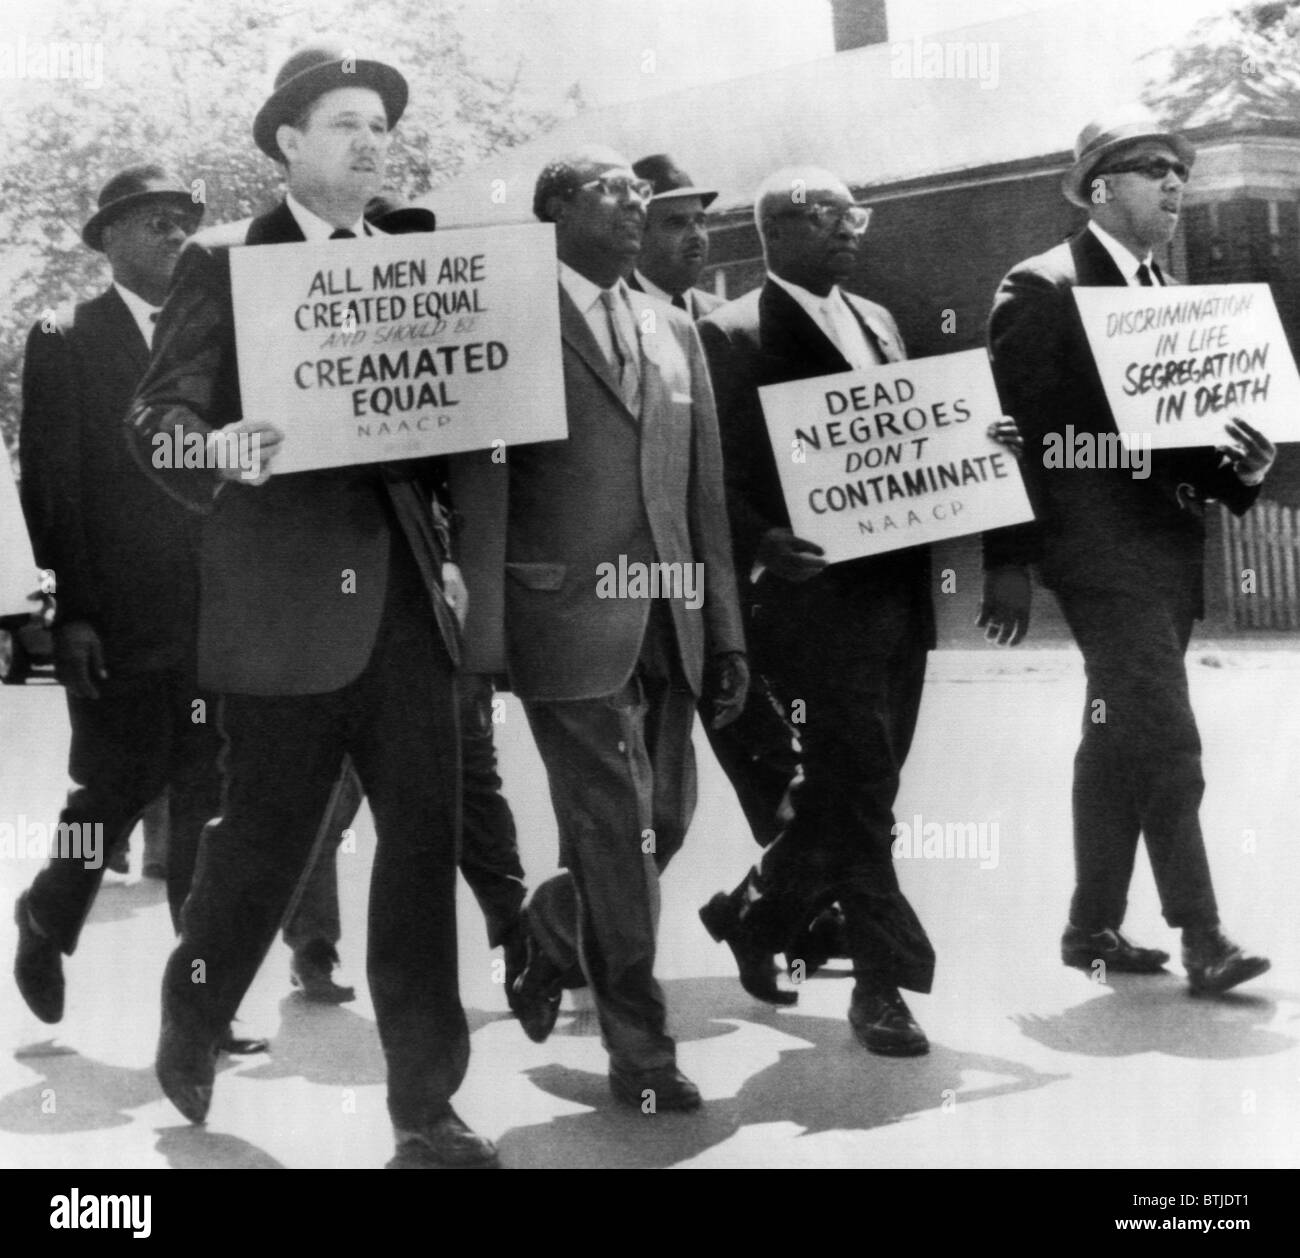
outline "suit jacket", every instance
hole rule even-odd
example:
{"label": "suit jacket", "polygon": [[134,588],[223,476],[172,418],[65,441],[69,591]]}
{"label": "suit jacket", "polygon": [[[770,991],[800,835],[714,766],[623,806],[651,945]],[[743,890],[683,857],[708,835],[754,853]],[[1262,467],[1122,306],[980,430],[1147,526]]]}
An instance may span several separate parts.
{"label": "suit jacket", "polygon": [[38,324],[29,335],[24,364],[20,453],[22,502],[37,563],[56,573],[58,621],[89,621],[105,646],[107,667],[114,673],[193,667],[198,584],[197,561],[198,523],[142,472],[129,452],[120,424],[149,359],[149,349],[131,312],[113,287],[76,307],[71,319],[48,331]]}
{"label": "suit jacket", "polygon": [[1034,524],[990,533],[986,538],[986,564],[1037,561],[1047,586],[1141,593],[1154,589],[1192,594],[1199,609],[1203,599],[1204,500],[1217,497],[1239,515],[1253,503],[1259,489],[1247,487],[1212,449],[1153,451],[1149,478],[1135,479],[1130,468],[1045,468],[1044,443],[1048,433],[1114,433],[1116,429],[1071,290],[1075,286],[1121,286],[1126,282],[1108,251],[1087,228],[1068,241],[1011,269],[996,292],[987,330],[993,370],[1004,411],[1016,419],[1026,442],[1022,470],[1036,518]]}
{"label": "suit jacket", "polygon": [[[586,699],[618,691],[633,674],[645,638],[651,604],[649,598],[601,597],[597,590],[602,564],[702,564],[703,608],[692,609],[676,598],[668,603],[682,672],[698,695],[707,657],[745,648],[732,569],[715,412],[702,352],[688,317],[658,302],[653,333],[638,319],[642,392],[640,415],[633,414],[621,398],[618,381],[581,313],[562,288],[559,292],[568,439],[513,447],[505,465],[496,465],[497,509],[507,521],[504,531],[487,514],[491,489],[467,499],[465,489],[457,491],[457,510],[478,525],[461,536],[461,551],[472,604],[503,611],[505,655],[512,689],[526,700]],[[504,593],[499,599],[486,588],[504,570]],[[491,478],[492,470],[480,456],[469,461]],[[504,534],[505,544],[492,554],[491,542]]]}
{"label": "suit jacket", "polygon": [[[697,287],[692,287],[683,295],[686,303],[686,312],[693,321],[697,322],[725,304],[726,300]],[[631,289],[640,292],[645,292],[634,271],[627,276],[626,282]]]}
{"label": "suit jacket", "polygon": [[[768,279],[764,285],[721,307],[699,324],[717,400],[736,567],[742,585],[747,585],[763,535],[773,527],[790,528],[789,516],[758,393],[761,386],[848,371],[851,365],[786,289]],[[928,547],[920,546],[836,564],[814,580],[898,584],[913,591],[920,632],[931,648],[935,641]],[[887,363],[906,358],[904,343],[892,315],[882,306],[845,291],[844,296],[867,337]]]}
{"label": "suit jacket", "polygon": [[[153,358],[127,420],[136,457],[169,493],[206,518],[202,534],[199,663],[201,683],[214,690],[258,695],[297,695],[335,691],[359,676],[370,658],[385,600],[391,547],[408,544],[432,601],[432,611],[453,662],[459,660],[458,628],[441,592],[441,567],[446,555],[431,509],[438,469],[430,459],[277,475],[260,487],[218,481],[214,470],[152,467],[153,436],[174,431],[206,433],[242,418],[228,259],[230,247],[302,241],[302,234],[285,203],[248,223],[217,228],[191,239],[183,254],[159,323]],[[345,590],[349,571],[355,591]]]}

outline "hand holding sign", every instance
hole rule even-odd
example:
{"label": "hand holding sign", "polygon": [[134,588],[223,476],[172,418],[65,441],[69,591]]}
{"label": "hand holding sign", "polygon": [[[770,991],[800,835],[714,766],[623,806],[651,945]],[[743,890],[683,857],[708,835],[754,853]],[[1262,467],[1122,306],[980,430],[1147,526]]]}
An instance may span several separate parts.
{"label": "hand holding sign", "polygon": [[1225,430],[1236,444],[1219,447],[1232,464],[1235,472],[1244,483],[1251,485],[1260,483],[1266,475],[1276,458],[1276,446],[1244,420],[1236,420],[1225,425]]}
{"label": "hand holding sign", "polygon": [[760,541],[756,557],[758,564],[780,578],[795,583],[801,583],[823,570],[827,565],[823,548],[815,543],[795,536],[790,529],[774,528],[765,533]]}

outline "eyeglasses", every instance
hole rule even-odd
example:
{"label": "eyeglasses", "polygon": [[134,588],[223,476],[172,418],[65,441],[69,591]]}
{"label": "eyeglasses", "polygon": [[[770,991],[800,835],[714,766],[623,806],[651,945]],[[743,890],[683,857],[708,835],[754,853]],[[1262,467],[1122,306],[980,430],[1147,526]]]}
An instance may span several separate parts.
{"label": "eyeglasses", "polygon": [[777,217],[796,217],[805,218],[812,222],[818,230],[827,231],[842,224],[855,234],[862,234],[867,230],[872,214],[872,208],[853,205],[846,206],[834,203],[818,202],[802,208],[785,212]]}
{"label": "eyeglasses", "polygon": [[604,196],[630,196],[643,202],[649,202],[654,192],[652,184],[648,181],[625,176],[616,175],[598,177],[579,186],[581,191],[596,189]]}
{"label": "eyeglasses", "polygon": [[1183,184],[1189,180],[1190,169],[1185,163],[1162,158],[1151,158],[1145,160],[1115,165],[1098,172],[1099,175],[1122,173],[1139,173],[1153,181],[1163,181],[1172,171]]}
{"label": "eyeglasses", "polygon": [[198,223],[194,217],[163,213],[154,213],[132,220],[137,224],[147,229],[152,233],[161,237],[169,235],[178,228],[187,236],[192,235]]}

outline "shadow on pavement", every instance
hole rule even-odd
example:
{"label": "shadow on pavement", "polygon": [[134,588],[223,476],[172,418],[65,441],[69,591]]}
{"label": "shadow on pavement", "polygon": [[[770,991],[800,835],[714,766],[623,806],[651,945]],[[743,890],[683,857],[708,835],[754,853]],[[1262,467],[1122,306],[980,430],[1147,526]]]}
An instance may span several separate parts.
{"label": "shadow on pavement", "polygon": [[1266,1056],[1295,1048],[1297,1039],[1265,1028],[1275,1018],[1279,999],[1294,1001],[1297,996],[1264,988],[1239,989],[1217,997],[1190,997],[1182,977],[1168,973],[1153,976],[1115,975],[1099,994],[1055,1016],[1020,1015],[1012,1019],[1021,1032],[1049,1049],[1087,1056],[1116,1057],[1151,1052],[1192,1059],[1219,1060]]}
{"label": "shadow on pavement", "polygon": [[[737,1036],[736,1060],[777,1058],[744,1080],[735,1096],[709,1099],[697,1114],[643,1114],[613,1102],[605,1076],[553,1065],[524,1072],[537,1087],[568,1102],[591,1107],[589,1111],[507,1131],[499,1141],[503,1164],[510,1167],[664,1167],[686,1161],[729,1139],[745,1125],[792,1123],[806,1133],[867,1130],[898,1122],[918,1113],[940,1110],[950,1097],[963,1106],[1049,1085],[1068,1076],[1041,1073],[1025,1064],[985,1054],[958,1052],[933,1043],[928,1056],[893,1060],[868,1054],[856,1041],[845,1020],[770,1010],[745,996],[731,978],[698,978],[664,982],[679,1046],[727,1034]],[[997,1082],[964,1087],[968,1071],[997,1076]]]}
{"label": "shadow on pavement", "polygon": [[[353,1012],[349,1005],[333,1005],[308,1002],[299,995],[288,995],[279,1003],[281,1022],[267,1055],[235,1059],[245,1066],[240,1077],[253,1082],[299,1076],[310,1083],[352,1087],[386,1084],[387,1069],[374,1019]],[[470,1034],[493,1021],[511,1018],[508,1013],[466,1010]]]}
{"label": "shadow on pavement", "polygon": [[172,1169],[283,1169],[283,1164],[260,1148],[234,1136],[226,1134],[210,1133],[203,1128],[186,1125],[160,1129],[155,1148],[165,1158]]}
{"label": "shadow on pavement", "polygon": [[0,1130],[21,1134],[52,1135],[113,1128],[131,1124],[133,1120],[128,1111],[158,1100],[162,1094],[152,1067],[137,1069],[113,1066],[83,1056],[50,1040],[23,1046],[15,1052],[15,1058],[31,1069],[44,1074],[38,1081],[0,1098]]}

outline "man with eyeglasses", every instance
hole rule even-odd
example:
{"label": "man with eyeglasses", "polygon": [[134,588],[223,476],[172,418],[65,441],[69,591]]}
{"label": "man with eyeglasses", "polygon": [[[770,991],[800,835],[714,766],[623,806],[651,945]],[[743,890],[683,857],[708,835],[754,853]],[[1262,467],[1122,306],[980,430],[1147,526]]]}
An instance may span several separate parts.
{"label": "man with eyeglasses", "polygon": [[[688,315],[662,304],[646,311],[634,304],[622,277],[641,250],[650,188],[617,152],[591,148],[549,163],[535,184],[534,213],[555,226],[568,439],[518,447],[509,454],[503,636],[511,687],[522,700],[547,773],[559,830],[561,874],[538,887],[528,906],[530,962],[512,992],[512,1004],[528,1036],[540,1043],[554,1027],[562,989],[579,962],[592,992],[608,1058],[614,1099],[648,1114],[696,1109],[700,1091],[677,1068],[675,1040],[667,1033],[665,998],[654,976],[660,871],[684,841],[697,799],[691,733],[698,699],[709,676],[717,724],[733,720],[744,706],[748,675],[730,556],[721,463],[712,394],[700,345]],[[649,575],[652,565],[696,578],[693,595],[681,580],[633,585],[631,574]],[[612,581],[614,571],[630,574],[624,587]]]}
{"label": "man with eyeglasses", "polygon": [[797,994],[777,987],[772,953],[784,951],[797,977],[807,922],[836,901],[843,907],[846,942],[856,978],[849,1016],[856,1035],[870,1052],[913,1056],[929,1049],[898,988],[927,992],[932,982],[935,955],[925,932],[898,885],[891,854],[894,798],[916,723],[927,656],[935,641],[928,548],[916,547],[828,566],[819,546],[792,533],[775,460],[788,454],[771,448],[757,391],[761,386],[869,367],[906,357],[898,328],[887,310],[840,287],[855,274],[870,215],[835,174],[816,168],[788,168],[770,175],[756,193],[755,216],[767,266],[766,283],[704,319],[699,326],[717,398],[738,581],[753,582],[750,645],[756,672],[766,678],[798,724],[804,778],[792,793],[793,818],[759,864],[731,894],[718,893],[700,913],[709,932],[732,947],[746,991],[773,1004],[794,1004]]}
{"label": "man with eyeglasses", "polygon": [[[17,903],[18,947],[14,976],[26,1003],[43,1022],[60,1022],[66,990],[61,957],[72,954],[101,883],[105,861],[122,848],[144,810],[170,788],[171,832],[166,891],[174,925],[189,888],[200,831],[219,808],[218,737],[212,724],[192,720],[194,699],[213,700],[196,682],[198,520],[148,478],[134,462],[122,438],[121,421],[148,363],[158,314],[183,245],[205,212],[186,186],[155,164],[125,168],[106,183],[81,238],[107,259],[113,280],[106,292],[77,306],[70,321],[38,324],[29,335],[24,366],[20,455],[23,504],[37,562],[55,575],[57,609],[55,635],[58,674],[65,687],[71,728],[69,774],[75,785],[59,818],[62,834],[98,835],[97,851],[58,849]],[[238,1054],[263,1051],[266,1040],[235,1039],[226,1026],[219,1047]]]}
{"label": "man with eyeglasses", "polygon": [[1083,128],[1062,185],[1066,198],[1089,213],[1088,225],[1066,242],[1011,269],[995,295],[987,334],[1003,408],[1018,421],[1027,446],[1022,468],[1036,516],[1034,523],[985,536],[985,596],[981,616],[990,636],[1014,646],[1027,630],[1031,598],[1028,565],[1032,562],[1056,597],[1084,658],[1087,686],[1082,740],[1074,761],[1073,811],[1076,884],[1060,951],[1066,966],[1137,973],[1158,973],[1170,958],[1165,951],[1136,945],[1120,933],[1140,835],[1144,836],[1165,920],[1182,931],[1182,958],[1191,994],[1223,992],[1268,970],[1269,960],[1245,953],[1222,933],[1198,813],[1204,788],[1200,740],[1190,701],[1185,655],[1194,622],[1203,615],[1204,511],[1215,498],[1239,515],[1250,507],[1275,456],[1270,442],[1244,422],[1230,422],[1221,448],[1157,450],[1145,479],[1122,468],[1047,467],[1043,447],[1048,434],[1116,431],[1071,290],[1076,286],[1163,286],[1175,282],[1154,256],[1173,239],[1194,154],[1193,146],[1142,111],[1126,109]]}

